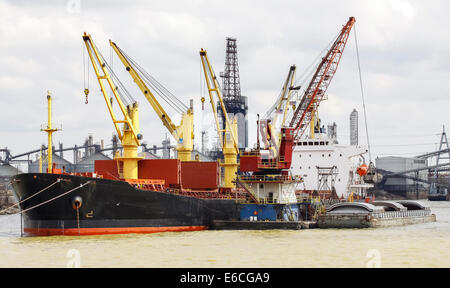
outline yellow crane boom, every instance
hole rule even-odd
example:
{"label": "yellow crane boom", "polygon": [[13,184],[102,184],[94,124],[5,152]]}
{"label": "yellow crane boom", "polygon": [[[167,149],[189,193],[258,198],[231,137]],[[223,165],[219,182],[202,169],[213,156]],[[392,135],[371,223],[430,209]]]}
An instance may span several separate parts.
{"label": "yellow crane boom", "polygon": [[[210,99],[210,101],[215,119],[217,131],[221,142],[224,156],[224,160],[221,164],[224,169],[224,181],[223,188],[235,188],[235,183],[238,164],[237,161],[237,157],[239,150],[237,140],[237,123],[236,119],[230,120],[226,109],[216,76],[208,59],[206,50],[201,49],[200,54],[203,69]],[[215,106],[214,91],[221,106],[226,123],[225,130],[221,129],[217,112]]]}
{"label": "yellow crane boom", "polygon": [[[127,106],[124,105],[118,92],[118,88],[113,81],[107,69],[106,64],[97,49],[90,35],[85,33],[82,37],[86,47],[100,86],[103,96],[117,133],[123,147],[123,154],[119,157],[115,158],[119,161],[119,171],[123,170],[121,178],[126,179],[138,179],[138,161],[143,158],[137,156],[137,150],[140,144],[140,140],[142,136],[139,132],[139,124],[138,105],[136,102]],[[118,104],[123,115],[123,120],[118,120],[113,110],[111,101],[106,89],[105,80],[113,93],[115,99]],[[121,131],[119,124],[124,124]]]}
{"label": "yellow crane boom", "polygon": [[117,45],[117,44],[110,40],[110,45],[116,53],[129,73],[156,113],[163,123],[163,124],[175,139],[177,143],[176,149],[178,153],[178,158],[182,161],[190,161],[193,148],[194,129],[193,112],[191,108],[182,114],[180,125],[176,126],[171,119],[168,114],[160,104],[145,82],[128,59],[128,58]]}

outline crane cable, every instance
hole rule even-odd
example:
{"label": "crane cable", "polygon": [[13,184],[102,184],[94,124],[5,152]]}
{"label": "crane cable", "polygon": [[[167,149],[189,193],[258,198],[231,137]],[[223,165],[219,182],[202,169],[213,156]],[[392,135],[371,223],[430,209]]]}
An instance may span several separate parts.
{"label": "crane cable", "polygon": [[[99,65],[104,67],[107,70],[114,85],[114,90],[118,93],[120,98],[127,106],[132,103],[136,103],[136,101],[131,95],[119,79],[110,66],[96,46],[93,42],[90,42],[91,47],[97,51],[104,65],[100,65],[99,59],[95,60]],[[88,104],[88,98],[89,90],[86,86],[86,76],[84,84],[85,86],[84,92],[86,96],[86,104]],[[89,86],[89,61],[87,61],[87,85]],[[83,48],[83,63],[86,68],[85,56],[85,52]],[[84,72],[84,77],[86,74],[86,72]],[[111,100],[112,102],[112,97]]]}
{"label": "crane cable", "polygon": [[362,76],[360,62],[359,51],[357,39],[356,26],[356,22],[353,28],[354,30],[355,42],[358,68],[361,94],[363,106],[364,118],[366,133],[368,149],[369,159],[369,163],[372,162],[371,152],[369,138],[368,126],[367,121],[367,117],[366,110],[364,93],[363,86]]}
{"label": "crane cable", "polygon": [[37,192],[30,196],[24,199],[23,199],[16,203],[11,206],[8,207],[0,211],[0,214],[2,214],[8,210],[16,206],[18,206],[24,202],[36,196],[46,190],[58,183],[60,183],[61,179],[62,178],[58,178],[55,182]]}
{"label": "crane cable", "polygon": [[118,86],[115,86],[115,88],[121,98],[122,101],[126,103],[127,106],[131,104],[132,103],[136,103],[137,101],[132,97],[130,93],[119,79],[110,66],[106,61],[101,53],[99,51],[99,54],[102,60],[105,65],[105,67],[108,71],[110,75],[113,82],[118,84]]}
{"label": "crane cable", "polygon": [[146,84],[152,87],[155,93],[162,99],[171,107],[176,111],[181,114],[188,110],[188,106],[187,106],[152,76],[148,72],[121,49],[117,47],[118,49],[124,56],[133,67],[139,72],[142,79]]}
{"label": "crane cable", "polygon": [[[85,104],[88,104],[89,84],[89,61],[87,61],[87,66],[86,63],[86,56],[85,49],[86,48],[82,47],[83,53],[83,72],[84,88],[85,100]],[[87,69],[87,73],[86,72]],[[87,78],[86,75],[87,74]],[[86,84],[87,82],[87,86]]]}
{"label": "crane cable", "polygon": [[326,53],[339,35],[340,33],[339,31],[336,35],[325,47],[316,57],[304,71],[302,74],[295,78],[294,85],[295,86],[307,86],[303,84],[309,79],[311,82],[314,72],[316,71],[319,64],[319,59],[323,58]]}

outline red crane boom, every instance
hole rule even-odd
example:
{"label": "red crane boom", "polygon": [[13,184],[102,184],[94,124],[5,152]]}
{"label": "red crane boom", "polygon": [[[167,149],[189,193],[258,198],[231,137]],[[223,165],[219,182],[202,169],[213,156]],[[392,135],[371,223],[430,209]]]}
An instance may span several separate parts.
{"label": "red crane boom", "polygon": [[314,113],[325,95],[325,93],[336,71],[348,39],[352,27],[355,22],[355,17],[350,17],[331,47],[323,58],[316,71],[297,108],[294,113],[289,126],[294,129],[294,139],[300,139],[308,126]]}

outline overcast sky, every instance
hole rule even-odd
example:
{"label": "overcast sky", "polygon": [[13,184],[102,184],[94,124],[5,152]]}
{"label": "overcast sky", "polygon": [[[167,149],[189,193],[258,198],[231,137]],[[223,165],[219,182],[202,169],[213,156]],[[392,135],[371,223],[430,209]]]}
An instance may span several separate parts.
{"label": "overcast sky", "polygon": [[[450,22],[448,1],[409,1],[405,0],[339,1],[210,1],[100,1],[74,0],[52,1],[0,1],[0,148],[8,147],[14,155],[38,148],[46,142],[46,134],[40,131],[40,125],[47,122],[46,90],[51,90],[53,97],[53,121],[64,128],[54,135],[54,146],[63,141],[65,147],[82,145],[88,134],[93,134],[95,143],[103,139],[109,144],[114,128],[91,69],[89,83],[89,105],[84,104],[83,46],[82,33],[87,31],[108,61],[111,54],[108,39],[114,41],[169,90],[186,104],[194,98],[196,131],[212,128],[212,121],[207,112],[202,113],[199,103],[201,91],[199,49],[205,48],[217,74],[224,70],[225,37],[236,37],[237,41],[242,94],[248,96],[249,110],[250,144],[256,143],[256,113],[264,114],[277,97],[290,65],[296,64],[300,75],[337,34],[350,16],[355,16],[367,112],[367,120],[373,157],[388,154],[407,156],[435,150],[444,124],[449,128],[450,62]],[[360,113],[360,144],[366,143],[355,43],[355,35],[352,31],[339,68],[328,90],[328,100],[321,103],[319,112],[323,125],[335,121],[338,125],[338,140],[343,144],[349,144],[349,115],[355,107]],[[140,126],[145,141],[150,145],[160,145],[167,132],[124,70],[118,59],[113,58],[113,67],[140,104]],[[200,138],[197,132],[196,143],[200,145]]]}

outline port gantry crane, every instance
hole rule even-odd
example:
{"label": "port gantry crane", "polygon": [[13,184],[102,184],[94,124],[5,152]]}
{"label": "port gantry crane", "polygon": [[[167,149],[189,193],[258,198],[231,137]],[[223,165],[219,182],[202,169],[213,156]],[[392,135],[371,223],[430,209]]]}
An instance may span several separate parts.
{"label": "port gantry crane", "polygon": [[[82,37],[89,55],[91,61],[106,104],[111,117],[118,136],[123,146],[123,155],[114,158],[119,161],[119,173],[122,169],[121,178],[128,180],[134,180],[138,179],[138,162],[144,157],[138,157],[137,150],[140,144],[142,136],[139,132],[139,123],[138,104],[136,101],[125,106],[122,100],[121,93],[118,86],[114,83],[111,76],[116,77],[96,47],[90,35],[85,33]],[[123,116],[123,120],[118,120],[112,107],[112,99],[108,95],[105,80],[111,90]],[[124,124],[121,131],[120,124]]]}
{"label": "port gantry crane", "polygon": [[[224,157],[224,161],[219,164],[224,168],[224,182],[222,186],[224,188],[235,188],[236,177],[238,165],[237,161],[237,157],[239,150],[236,136],[237,134],[237,123],[236,119],[229,119],[227,111],[223,100],[222,93],[219,87],[216,76],[209,61],[206,50],[202,48],[200,52],[201,61],[203,69],[213,112],[215,119],[216,127],[222,147]],[[221,129],[220,126],[218,115],[215,105],[215,100],[214,93],[216,94],[225,119],[225,129]]]}
{"label": "port gantry crane", "polygon": [[320,102],[324,99],[325,93],[337,69],[351,30],[355,22],[355,17],[350,17],[347,23],[346,23],[326,54],[322,59],[315,72],[309,84],[302,97],[298,106],[295,110],[289,126],[294,129],[294,138],[297,140],[301,138],[306,130],[309,124],[311,124],[311,133],[310,137],[314,139],[314,134],[315,116]]}
{"label": "port gantry crane", "polygon": [[[152,77],[112,41],[110,39],[110,45],[116,53],[129,73],[156,113],[175,140],[177,144],[176,148],[178,155],[178,159],[182,161],[191,161],[191,156],[193,148],[194,130],[193,108],[185,106],[181,101],[177,99]],[[179,126],[175,125],[167,113],[158,101],[154,95],[156,93],[166,100],[176,110],[181,113],[181,121]],[[149,88],[149,86],[153,87],[154,93]]]}

